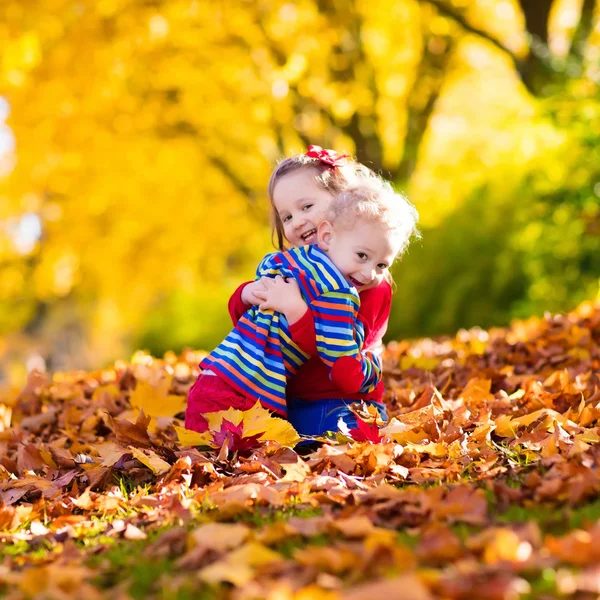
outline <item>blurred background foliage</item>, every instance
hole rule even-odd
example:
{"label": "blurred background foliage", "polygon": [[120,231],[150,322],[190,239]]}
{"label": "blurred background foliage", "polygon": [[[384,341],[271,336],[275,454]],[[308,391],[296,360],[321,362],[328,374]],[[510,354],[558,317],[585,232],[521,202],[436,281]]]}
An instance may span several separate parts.
{"label": "blurred background foliage", "polygon": [[512,318],[568,309],[597,294],[600,271],[600,9],[594,0],[99,0],[4,0],[0,6],[0,277],[0,378],[22,379],[24,370],[45,361],[50,368],[96,368],[141,346],[159,354],[188,345],[210,349],[230,327],[225,303],[237,283],[252,276],[256,262],[271,248],[266,183],[276,160],[313,143],[351,153],[396,183],[419,208],[423,237],[394,269],[397,286],[388,339],[453,332],[462,327],[502,325]]}

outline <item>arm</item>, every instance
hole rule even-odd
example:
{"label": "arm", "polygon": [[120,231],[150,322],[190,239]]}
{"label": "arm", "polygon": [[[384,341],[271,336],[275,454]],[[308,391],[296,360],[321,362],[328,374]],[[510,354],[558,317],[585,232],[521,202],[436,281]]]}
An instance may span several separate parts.
{"label": "arm", "polygon": [[387,330],[391,307],[392,291],[390,284],[384,280],[379,286],[365,291],[359,294],[360,300],[360,307],[358,316],[364,327],[365,335],[364,348],[372,350],[376,347],[381,347],[383,336]]}
{"label": "arm", "polygon": [[341,290],[321,295],[311,303],[310,308],[313,313],[316,336],[316,348],[321,361],[330,368],[330,377],[339,389],[347,393],[367,393],[373,390],[381,379],[381,367],[378,359],[372,352],[362,351],[362,327],[358,327],[357,319],[358,299],[355,293],[349,290]]}
{"label": "arm", "polygon": [[245,303],[242,299],[242,294],[244,287],[253,282],[243,282],[234,292],[230,298],[228,305],[228,308],[230,316],[234,325],[236,325],[238,321],[250,306],[250,305]]}
{"label": "arm", "polygon": [[308,307],[303,316],[295,323],[289,326],[291,337],[294,342],[298,345],[300,349],[311,356],[315,356],[317,352],[315,327],[313,314]]}

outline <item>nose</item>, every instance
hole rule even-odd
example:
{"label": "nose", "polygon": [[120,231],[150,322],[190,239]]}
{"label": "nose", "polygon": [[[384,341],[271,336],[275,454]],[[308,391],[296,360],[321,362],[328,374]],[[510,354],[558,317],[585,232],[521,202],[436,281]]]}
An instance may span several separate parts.
{"label": "nose", "polygon": [[368,268],[368,266],[365,270],[364,275],[365,279],[369,282],[373,281],[375,279],[376,273],[376,269],[374,268]]}
{"label": "nose", "polygon": [[296,220],[294,229],[297,230],[305,226],[305,225],[307,221],[306,219],[303,215],[299,215]]}

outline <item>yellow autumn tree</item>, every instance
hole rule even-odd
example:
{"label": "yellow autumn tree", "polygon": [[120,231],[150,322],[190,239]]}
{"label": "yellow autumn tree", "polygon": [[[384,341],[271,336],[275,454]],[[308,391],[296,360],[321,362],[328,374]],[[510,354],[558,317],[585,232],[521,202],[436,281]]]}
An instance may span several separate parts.
{"label": "yellow autumn tree", "polygon": [[[97,365],[124,352],[157,312],[175,295],[177,307],[171,323],[177,340],[212,342],[227,329],[223,304],[235,280],[252,275],[253,265],[270,246],[266,181],[276,160],[313,142],[348,152],[402,183],[419,207],[426,225],[435,226],[495,169],[496,181],[504,181],[510,172],[516,182],[532,162],[544,162],[546,149],[559,153],[562,135],[535,114],[545,69],[529,41],[528,32],[554,34],[555,55],[578,33],[559,19],[566,10],[588,15],[590,2],[542,0],[538,12],[528,10],[529,2],[491,0],[455,3],[442,0],[340,0],[335,2],[267,0],[248,2],[197,0],[99,0],[93,4],[70,0],[8,0],[0,5],[0,94],[11,108],[7,122],[15,141],[14,165],[0,184],[0,214],[9,233],[0,249],[0,326],[5,334],[23,329],[42,340],[41,354],[69,357],[70,365]],[[189,297],[199,300],[179,312]],[[590,62],[590,52],[580,58],[583,66]]]}

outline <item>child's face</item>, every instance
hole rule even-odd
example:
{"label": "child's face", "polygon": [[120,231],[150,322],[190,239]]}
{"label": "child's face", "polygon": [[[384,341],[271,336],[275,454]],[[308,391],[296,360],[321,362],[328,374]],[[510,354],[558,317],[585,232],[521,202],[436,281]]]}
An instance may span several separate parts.
{"label": "child's face", "polygon": [[325,189],[319,185],[315,178],[316,172],[312,169],[303,169],[288,174],[282,177],[273,190],[273,204],[282,222],[285,236],[289,243],[297,247],[317,242],[317,229],[332,198],[331,194]]}
{"label": "child's face", "polygon": [[323,221],[319,227],[318,234],[318,244],[350,284],[357,288],[359,292],[379,285],[400,250],[399,244],[390,236],[388,231],[378,223],[373,223],[357,218],[352,226],[347,228],[335,228],[327,221]]}

